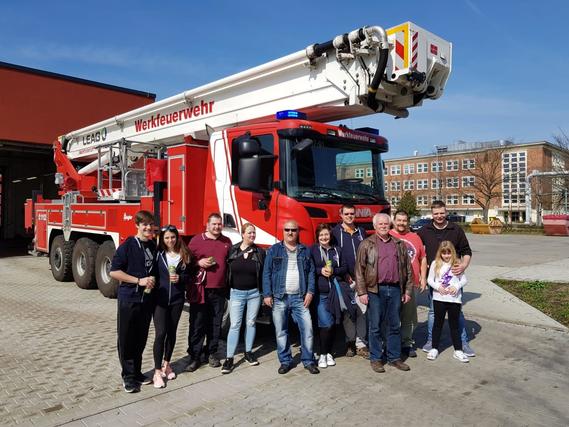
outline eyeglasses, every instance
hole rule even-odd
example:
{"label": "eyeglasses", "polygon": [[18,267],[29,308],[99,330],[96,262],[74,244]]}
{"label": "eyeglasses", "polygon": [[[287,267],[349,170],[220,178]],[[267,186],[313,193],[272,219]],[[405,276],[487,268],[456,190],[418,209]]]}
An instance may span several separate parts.
{"label": "eyeglasses", "polygon": [[161,228],[162,233],[163,232],[168,231],[177,231],[177,230],[176,226],[172,225],[167,225]]}
{"label": "eyeglasses", "polygon": [[284,231],[287,232],[292,232],[290,233],[298,232],[298,229],[296,228],[284,228]]}
{"label": "eyeglasses", "polygon": [[355,214],[354,212],[350,212],[348,213],[344,213],[341,215],[348,216],[354,216]]}

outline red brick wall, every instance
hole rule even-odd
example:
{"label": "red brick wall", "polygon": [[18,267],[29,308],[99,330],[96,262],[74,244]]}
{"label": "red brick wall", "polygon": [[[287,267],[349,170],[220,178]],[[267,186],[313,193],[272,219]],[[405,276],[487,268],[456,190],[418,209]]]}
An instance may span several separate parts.
{"label": "red brick wall", "polygon": [[54,77],[35,74],[30,72],[0,67],[0,140],[26,142],[50,145],[59,136],[68,132],[153,102],[153,98]]}

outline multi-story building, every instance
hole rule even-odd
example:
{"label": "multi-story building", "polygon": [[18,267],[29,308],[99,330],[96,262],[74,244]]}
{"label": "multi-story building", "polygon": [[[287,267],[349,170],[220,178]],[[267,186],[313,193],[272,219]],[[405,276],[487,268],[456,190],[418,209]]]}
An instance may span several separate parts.
{"label": "multi-story building", "polygon": [[[397,204],[405,192],[410,191],[416,198],[417,206],[423,216],[430,215],[430,204],[437,199],[445,201],[449,212],[464,215],[469,222],[476,217],[483,217],[486,208],[489,217],[498,217],[504,221],[525,222],[527,196],[526,177],[534,171],[543,172],[569,170],[569,153],[558,146],[545,141],[515,144],[510,141],[497,141],[472,143],[462,142],[446,146],[435,146],[432,154],[389,159],[385,159],[385,196],[393,205]],[[567,210],[567,189],[568,177],[550,177],[532,178],[530,182],[532,193],[532,222],[536,221],[539,215],[555,211]]]}

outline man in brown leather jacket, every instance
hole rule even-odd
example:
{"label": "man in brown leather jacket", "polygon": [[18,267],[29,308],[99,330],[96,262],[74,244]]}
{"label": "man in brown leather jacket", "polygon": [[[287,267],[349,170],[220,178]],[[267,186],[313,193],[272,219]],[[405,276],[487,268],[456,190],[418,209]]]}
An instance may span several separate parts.
{"label": "man in brown leather jacket", "polygon": [[356,290],[361,302],[368,306],[367,312],[369,328],[368,343],[372,370],[379,373],[384,372],[381,330],[381,324],[386,320],[387,350],[387,363],[403,371],[410,370],[409,366],[401,361],[400,307],[409,301],[412,290],[412,272],[405,243],[389,234],[391,220],[388,214],[377,213],[373,219],[375,233],[359,245],[356,261]]}

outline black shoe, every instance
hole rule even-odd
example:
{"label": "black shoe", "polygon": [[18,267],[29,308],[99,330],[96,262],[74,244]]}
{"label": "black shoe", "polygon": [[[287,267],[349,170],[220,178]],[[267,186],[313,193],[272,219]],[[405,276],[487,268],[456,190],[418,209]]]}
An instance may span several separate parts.
{"label": "black shoe", "polygon": [[232,358],[227,358],[224,362],[221,370],[222,374],[228,374],[232,372],[234,368],[234,359]]}
{"label": "black shoe", "polygon": [[199,367],[200,365],[200,361],[196,359],[195,359],[191,361],[187,368],[187,371],[192,372],[196,371]]}
{"label": "black shoe", "polygon": [[348,357],[354,357],[356,354],[356,346],[355,342],[348,342],[346,345],[346,351],[345,356]]}
{"label": "black shoe", "polygon": [[281,364],[278,370],[278,373],[281,374],[285,374],[291,370],[291,366],[289,365]]}
{"label": "black shoe", "polygon": [[402,348],[402,353],[405,357],[416,358],[417,356],[416,350],[412,347],[406,347]]}
{"label": "black shoe", "polygon": [[304,368],[309,371],[310,374],[319,374],[320,372],[318,368],[317,368],[315,364],[308,364],[310,365],[306,365]]}
{"label": "black shoe", "polygon": [[248,365],[254,366],[259,365],[259,363],[257,359],[252,352],[245,352],[244,355],[245,360],[250,364]]}
{"label": "black shoe", "polygon": [[123,384],[124,391],[128,393],[135,393],[140,391],[140,386],[138,382],[132,381],[124,381]]}
{"label": "black shoe", "polygon": [[150,377],[146,377],[144,374],[140,373],[135,376],[135,380],[139,383],[143,385],[147,385],[152,384],[152,378]]}
{"label": "black shoe", "polygon": [[216,356],[210,355],[208,359],[209,366],[213,368],[217,368],[221,366],[220,360],[216,357]]}

